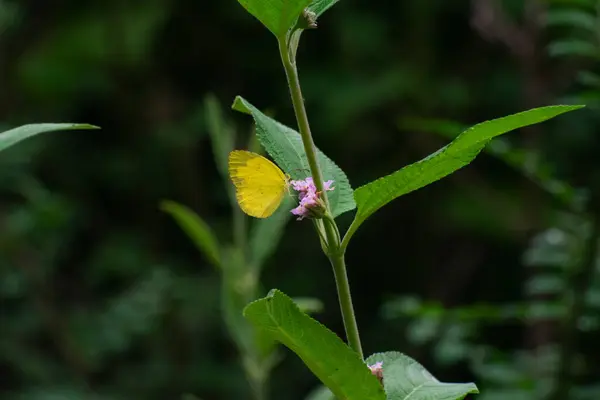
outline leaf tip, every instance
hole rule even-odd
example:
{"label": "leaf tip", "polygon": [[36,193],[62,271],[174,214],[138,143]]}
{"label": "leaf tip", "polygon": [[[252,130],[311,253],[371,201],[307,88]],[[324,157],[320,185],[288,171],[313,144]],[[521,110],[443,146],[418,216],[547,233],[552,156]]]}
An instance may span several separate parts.
{"label": "leaf tip", "polygon": [[243,317],[244,317],[251,320],[251,317],[250,319],[249,314],[254,307],[265,301],[265,298],[260,298],[249,303],[243,308],[242,313]]}
{"label": "leaf tip", "polygon": [[246,101],[240,95],[236,96],[232,105],[231,108],[236,111],[246,114],[251,115],[251,111],[248,106]]}
{"label": "leaf tip", "polygon": [[265,297],[255,300],[251,302],[245,306],[242,313],[244,317],[248,318],[249,314],[248,313],[256,306],[264,303],[268,304],[274,302],[278,297],[278,299],[282,298],[291,302],[295,305],[291,299],[281,291],[277,289],[271,289]]}
{"label": "leaf tip", "polygon": [[[66,130],[99,130],[102,128],[100,127],[95,125],[84,123],[66,123],[62,128]],[[38,124],[34,124],[32,125],[36,125]]]}
{"label": "leaf tip", "polygon": [[163,200],[159,202],[159,209],[162,211],[169,213],[171,213],[176,204],[174,201],[168,200]]}
{"label": "leaf tip", "polygon": [[76,129],[96,130],[98,130],[103,129],[99,126],[98,126],[90,124],[77,124],[78,126]]}

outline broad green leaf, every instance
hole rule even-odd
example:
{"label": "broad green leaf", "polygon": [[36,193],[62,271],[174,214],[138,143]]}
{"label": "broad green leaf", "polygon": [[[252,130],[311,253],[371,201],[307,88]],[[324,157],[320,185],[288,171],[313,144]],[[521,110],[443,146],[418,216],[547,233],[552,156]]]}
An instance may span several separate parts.
{"label": "broad green leaf", "polygon": [[269,295],[248,305],[244,311],[244,316],[250,320],[253,324],[289,348],[300,357],[307,366],[339,399],[352,400],[385,400],[385,395],[379,382],[372,374],[360,357],[332,332],[315,320],[300,311],[290,298],[281,292],[273,289]]}
{"label": "broad green leaf", "polygon": [[383,380],[388,400],[458,400],[463,399],[466,395],[479,393],[475,384],[471,383],[443,383],[439,381],[424,368],[421,364],[399,352],[388,352],[374,354],[367,359],[367,364],[372,365],[378,362],[382,362],[383,372]]}
{"label": "broad green leaf", "polygon": [[[268,117],[244,99],[238,96],[232,106],[234,110],[252,115],[256,123],[256,133],[260,142],[267,152],[283,170],[294,179],[303,179],[310,175],[310,170],[301,137],[299,133]],[[319,150],[317,149],[317,156],[325,180],[333,179],[335,190],[328,192],[328,197],[334,218],[345,212],[352,210],[356,207],[353,197],[353,191],[345,174],[335,163]]]}
{"label": "broad green leaf", "polygon": [[308,7],[309,10],[315,13],[318,17],[338,2],[340,0],[313,0],[311,4]]}
{"label": "broad green leaf", "polygon": [[286,34],[295,24],[299,16],[302,12],[311,2],[311,0],[237,0],[245,9],[262,23],[278,38],[283,38]]}
{"label": "broad green leaf", "polygon": [[[498,138],[483,149],[488,153],[493,155],[519,171],[528,178],[547,192],[570,207],[576,207],[580,199],[578,193],[568,182],[560,180],[556,177],[551,166],[546,161],[539,158],[538,154],[524,149],[516,148],[502,138]],[[418,118],[404,118],[397,123],[402,129],[435,133],[451,140],[455,139],[466,127],[459,123],[447,120]]]}
{"label": "broad green leaf", "polygon": [[80,129],[84,130],[93,129],[99,129],[101,128],[87,124],[59,123],[42,123],[40,124],[31,124],[25,125],[0,133],[0,151],[4,150],[26,139],[42,133],[64,130],[76,130]]}
{"label": "broad green leaf", "polygon": [[583,106],[576,105],[574,106],[553,106],[538,108],[501,118],[484,122],[474,126],[460,134],[456,139],[446,146],[422,160],[403,168],[396,172],[358,188],[355,192],[355,197],[358,209],[355,219],[356,227],[376,211],[394,199],[430,184],[469,164],[483,149],[490,140],[497,136],[516,129],[545,121],[564,113],[582,108]]}
{"label": "broad green leaf", "polygon": [[208,131],[211,139],[212,147],[217,167],[224,180],[229,181],[228,170],[228,160],[229,154],[234,148],[234,132],[232,128],[228,123],[223,116],[222,110],[216,97],[212,94],[205,97],[204,105]]}
{"label": "broad green leaf", "polygon": [[278,210],[273,215],[268,218],[254,220],[253,223],[249,241],[250,257],[250,261],[252,266],[259,269],[263,266],[264,262],[271,256],[276,249],[283,235],[284,229],[287,223],[292,215],[290,211],[293,206],[294,201],[290,196],[285,196]]}
{"label": "broad green leaf", "polygon": [[215,267],[221,268],[221,259],[219,249],[218,241],[211,229],[194,211],[178,203],[171,201],[163,201],[160,208],[171,215],[182,229],[192,240],[196,246]]}

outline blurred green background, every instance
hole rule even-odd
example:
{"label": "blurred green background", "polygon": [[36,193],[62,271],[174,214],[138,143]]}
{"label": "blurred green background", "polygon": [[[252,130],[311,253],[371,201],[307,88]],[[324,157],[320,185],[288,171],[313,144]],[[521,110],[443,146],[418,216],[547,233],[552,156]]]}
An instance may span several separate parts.
{"label": "blurred green background", "polygon": [[[600,285],[595,261],[582,275],[580,262],[597,243],[594,202],[578,201],[599,192],[600,121],[595,103],[600,91],[594,69],[599,53],[596,1],[490,0],[455,0],[373,1],[343,0],[320,19],[318,30],[304,33],[299,52],[299,69],[316,144],[343,168],[355,188],[423,157],[447,143],[453,128],[552,103],[587,103],[589,108],[507,136],[500,144],[515,149],[482,154],[471,166],[440,182],[395,201],[367,221],[351,242],[347,261],[365,353],[398,349],[417,359],[442,381],[476,381],[485,399],[551,399],[560,383],[569,389],[569,399],[600,399]],[[197,211],[224,241],[232,240],[227,186],[218,173],[208,131],[205,97],[214,93],[243,148],[251,132],[250,118],[228,110],[238,93],[289,126],[296,126],[274,38],[234,0],[147,0],[143,2],[118,0],[0,0],[0,128],[32,122],[86,122],[103,127],[101,131],[59,132],[33,139],[0,155],[0,399],[179,399],[188,392],[204,400],[251,399],[239,356],[220,317],[221,277],[168,215],[159,209],[159,202],[170,198]],[[290,220],[278,248],[265,267],[261,287],[281,289],[289,295],[320,298],[325,308],[314,316],[343,337],[332,272],[309,223]],[[284,350],[271,379],[271,398],[302,399],[319,383],[290,351]],[[582,190],[550,194],[526,176],[541,176],[548,187],[556,178]],[[517,167],[505,163],[510,154],[517,158]],[[340,217],[346,227],[352,215]]]}

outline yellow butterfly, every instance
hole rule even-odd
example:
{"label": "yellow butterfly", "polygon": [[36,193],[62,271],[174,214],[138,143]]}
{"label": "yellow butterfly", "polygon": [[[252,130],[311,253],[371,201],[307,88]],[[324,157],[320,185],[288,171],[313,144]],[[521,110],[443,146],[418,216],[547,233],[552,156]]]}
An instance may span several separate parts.
{"label": "yellow butterfly", "polygon": [[258,154],[252,152],[241,150],[234,150],[229,155],[229,160],[228,164],[230,177],[236,189],[236,198],[242,210],[248,215],[259,218],[266,218],[272,215],[281,203],[288,185],[289,179],[278,166],[266,158]]}

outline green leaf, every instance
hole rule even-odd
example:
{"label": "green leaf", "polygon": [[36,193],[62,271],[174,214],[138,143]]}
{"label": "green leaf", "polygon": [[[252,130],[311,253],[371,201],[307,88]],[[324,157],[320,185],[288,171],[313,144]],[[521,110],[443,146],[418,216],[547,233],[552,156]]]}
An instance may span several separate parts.
{"label": "green leaf", "polygon": [[317,16],[318,17],[321,15],[330,8],[336,4],[339,0],[313,0],[311,4],[308,7],[309,11],[314,12]]}
{"label": "green leaf", "polygon": [[546,24],[550,26],[564,26],[585,29],[595,34],[596,30],[596,19],[593,13],[589,13],[581,10],[571,9],[559,11],[555,10],[548,13],[547,17]]}
{"label": "green leaf", "polygon": [[4,150],[26,139],[42,133],[64,130],[75,130],[80,129],[84,130],[91,129],[100,129],[99,127],[87,124],[59,123],[42,123],[40,124],[31,124],[25,125],[0,133],[0,151]]}
{"label": "green leaf", "polygon": [[564,113],[579,109],[585,106],[576,105],[574,106],[553,106],[538,108],[501,118],[484,122],[474,126],[460,134],[456,139],[446,146],[422,160],[407,166],[392,174],[358,188],[355,192],[355,197],[358,209],[355,219],[356,227],[376,211],[394,199],[430,184],[469,164],[483,149],[492,138],[516,129],[545,121]]}
{"label": "green leaf", "polygon": [[[236,111],[252,115],[256,124],[256,133],[260,142],[267,152],[283,170],[295,179],[302,179],[311,173],[300,134],[295,131],[268,117],[244,99],[237,96],[232,107]],[[335,190],[328,193],[328,197],[334,218],[346,212],[357,208],[353,198],[353,191],[345,174],[335,163],[319,150],[317,148],[317,156],[325,180],[333,179]]]}
{"label": "green leaf", "polygon": [[471,383],[443,383],[439,381],[424,368],[421,364],[399,352],[388,352],[374,354],[367,359],[367,364],[372,365],[378,362],[383,362],[383,380],[388,400],[459,400],[464,398],[468,394],[475,394],[479,392],[475,384]]}
{"label": "green leaf", "polygon": [[289,29],[293,27],[302,11],[311,3],[311,0],[238,0],[239,3],[251,14],[267,27],[276,37],[281,38],[285,36]]}
{"label": "green leaf", "polygon": [[566,40],[562,40],[551,43],[548,47],[549,54],[554,57],[567,56],[587,57],[596,59],[600,57],[600,49],[592,43],[583,40],[575,39],[570,39]]}
{"label": "green leaf", "polygon": [[218,241],[209,226],[192,210],[178,203],[171,201],[163,201],[160,208],[171,215],[182,229],[192,240],[197,247],[215,267],[221,268],[221,260]]}
{"label": "green leaf", "polygon": [[260,269],[264,263],[275,251],[283,235],[284,228],[292,215],[290,211],[294,203],[292,197],[286,196],[283,200],[281,205],[271,217],[263,219],[258,219],[253,222],[249,243],[251,263],[254,267]]}
{"label": "green leaf", "polygon": [[[524,149],[514,147],[502,138],[498,138],[485,147],[486,152],[500,159],[512,167],[518,170],[525,176],[550,194],[570,207],[576,207],[580,197],[575,189],[566,181],[559,180],[548,162],[539,158],[537,153]],[[399,120],[399,125],[401,129],[431,133],[435,133],[451,140],[455,139],[467,126],[453,121],[437,119],[411,117]]]}
{"label": "green leaf", "polygon": [[281,292],[273,289],[267,297],[256,301],[248,305],[244,311],[244,316],[250,320],[253,324],[289,348],[300,357],[307,366],[338,398],[348,400],[385,400],[385,395],[379,381],[375,378],[360,357],[332,332],[315,320],[300,311],[290,298]]}

